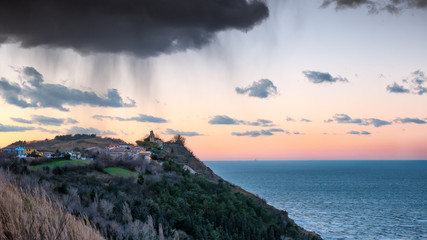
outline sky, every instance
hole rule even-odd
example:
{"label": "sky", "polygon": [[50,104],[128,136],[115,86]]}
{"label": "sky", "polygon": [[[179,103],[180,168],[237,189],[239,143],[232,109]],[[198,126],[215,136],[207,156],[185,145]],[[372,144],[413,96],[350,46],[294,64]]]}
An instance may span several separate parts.
{"label": "sky", "polygon": [[161,4],[151,1],[107,1],[93,0],[90,5],[83,1],[39,1],[0,3],[0,147],[18,140],[41,140],[64,134],[90,133],[117,138],[133,143],[153,130],[165,141],[180,133],[187,138],[187,146],[202,160],[314,160],[427,159],[427,0],[376,1],[356,0],[276,0],[258,1],[232,0],[222,1],[164,0]]}

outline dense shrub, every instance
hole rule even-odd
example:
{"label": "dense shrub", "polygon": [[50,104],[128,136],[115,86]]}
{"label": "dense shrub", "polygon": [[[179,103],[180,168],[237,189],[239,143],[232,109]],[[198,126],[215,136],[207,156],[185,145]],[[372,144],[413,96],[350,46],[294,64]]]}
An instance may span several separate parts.
{"label": "dense shrub", "polygon": [[[175,238],[179,235],[184,239],[280,239],[284,236],[298,237],[300,230],[293,222],[289,222],[286,216],[266,205],[262,200],[244,192],[226,182],[213,178],[207,178],[202,174],[192,174],[183,169],[185,163],[192,166],[184,161],[177,162],[174,153],[170,156],[161,161],[135,160],[124,161],[120,160],[114,160],[103,155],[91,164],[84,166],[72,166],[56,167],[50,172],[49,168],[32,172],[25,178],[33,180],[31,186],[38,183],[53,196],[59,198],[73,214],[87,218],[100,232],[106,239],[159,239],[163,235],[167,238]],[[103,171],[106,166],[127,168],[138,173],[136,178],[113,177]],[[2,161],[8,164],[9,168],[20,174],[28,172],[28,163],[18,159],[9,160]],[[180,148],[175,149],[182,152]]]}

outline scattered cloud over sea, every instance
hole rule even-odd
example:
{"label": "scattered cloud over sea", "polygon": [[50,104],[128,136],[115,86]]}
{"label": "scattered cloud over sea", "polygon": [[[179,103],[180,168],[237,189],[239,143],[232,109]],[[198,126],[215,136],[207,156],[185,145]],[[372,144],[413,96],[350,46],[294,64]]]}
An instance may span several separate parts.
{"label": "scattered cloud over sea", "polygon": [[400,85],[395,82],[394,83],[387,86],[386,88],[388,92],[393,93],[409,93],[410,91],[410,90],[406,88],[402,85]]}
{"label": "scattered cloud over sea", "polygon": [[390,121],[383,120],[376,118],[353,118],[348,115],[344,114],[335,114],[332,118],[332,119],[325,120],[326,123],[334,122],[342,124],[354,124],[368,126],[368,125],[372,125],[376,127],[387,126],[385,125],[390,125],[393,123]]}
{"label": "scattered cloud over sea", "polygon": [[327,72],[309,71],[304,71],[302,72],[309,81],[315,84],[327,83],[344,82],[348,82],[348,79],[340,76],[335,76],[337,77],[332,76],[331,74]]}
{"label": "scattered cloud over sea", "polygon": [[225,115],[216,115],[209,120],[208,123],[212,125],[247,125],[254,126],[271,127],[276,125],[270,120],[262,119],[258,119],[255,121],[247,121],[235,119]]}
{"label": "scattered cloud over sea", "polygon": [[392,121],[384,120],[376,118],[353,118],[346,114],[336,114],[330,119],[328,119],[323,122],[328,123],[334,122],[342,124],[354,124],[366,126],[372,125],[375,127],[379,127],[383,126],[392,125],[393,123],[406,124],[412,123],[417,124],[427,124],[427,119],[415,118],[407,117],[401,118],[397,118]]}
{"label": "scattered cloud over sea", "polygon": [[0,123],[0,132],[22,132],[30,130],[34,130],[35,128],[30,126],[26,127],[17,126],[9,125],[4,125]]}
{"label": "scattered cloud over sea", "polygon": [[263,98],[264,99],[272,96],[277,95],[277,88],[270,79],[261,79],[257,81],[255,81],[250,85],[246,87],[236,87],[235,89],[236,93],[244,95],[247,94],[251,97]]}
{"label": "scattered cloud over sea", "polygon": [[166,119],[149,115],[141,114],[139,114],[139,116],[128,118],[126,118],[116,117],[117,120],[122,121],[133,121],[142,122],[159,123],[164,123],[168,122]]}
{"label": "scattered cloud over sea", "polygon": [[405,94],[409,93],[417,95],[422,95],[426,93],[427,93],[427,85],[426,87],[427,78],[424,72],[420,70],[416,70],[410,74],[410,76],[402,80],[402,84],[399,84],[395,82],[391,84],[389,84],[386,88],[387,91],[391,93],[398,93]]}
{"label": "scattered cloud over sea", "polygon": [[62,132],[58,130],[46,129],[47,128],[28,126],[22,126],[6,125],[0,124],[0,132],[18,132],[33,131],[37,130],[48,133],[55,134],[61,134]]}
{"label": "scattered cloud over sea", "polygon": [[424,120],[417,118],[398,118],[394,120],[394,122],[399,123],[405,124],[409,123],[422,124],[427,124],[427,122]]}
{"label": "scattered cloud over sea", "polygon": [[117,117],[102,115],[95,115],[91,117],[97,120],[102,120],[106,119],[110,120],[127,121],[147,122],[152,123],[164,123],[168,122],[166,119],[149,115],[141,114],[138,115],[138,116],[127,118]]}
{"label": "scattered cloud over sea", "polygon": [[12,117],[10,119],[16,122],[21,123],[27,124],[31,124],[34,123],[30,120],[27,120],[22,118],[18,118]]}
{"label": "scattered cloud over sea", "polygon": [[305,134],[298,131],[291,132],[291,131],[284,130],[280,128],[271,128],[273,129],[259,130],[255,131],[237,132],[232,132],[232,135],[235,136],[247,136],[251,137],[268,136],[273,136],[275,132],[276,133],[283,133],[287,135],[303,135]]}
{"label": "scattered cloud over sea", "polygon": [[273,128],[271,129],[255,131],[237,132],[232,132],[231,135],[236,136],[248,136],[252,137],[267,136],[271,136],[275,134],[273,133],[277,133],[282,132],[282,133],[286,132],[282,129],[278,128]]}
{"label": "scattered cloud over sea", "polygon": [[78,121],[74,119],[70,118],[58,118],[50,117],[39,115],[32,115],[30,120],[21,118],[17,118],[11,117],[12,120],[16,122],[27,124],[35,124],[49,126],[60,126],[66,124],[74,124],[78,123]]}
{"label": "scattered cloud over sea", "polygon": [[352,131],[347,132],[347,134],[352,135],[371,135],[371,133],[367,131],[356,131],[352,130]]}
{"label": "scattered cloud over sea", "polygon": [[175,130],[168,128],[164,133],[164,134],[171,135],[179,135],[187,137],[200,136],[205,136],[202,134],[197,132],[193,132],[189,131],[188,132],[184,131]]}

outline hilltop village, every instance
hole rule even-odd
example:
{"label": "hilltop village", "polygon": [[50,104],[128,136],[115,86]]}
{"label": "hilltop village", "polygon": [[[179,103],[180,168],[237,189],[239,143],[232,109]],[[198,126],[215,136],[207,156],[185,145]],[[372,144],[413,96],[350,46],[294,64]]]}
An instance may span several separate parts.
{"label": "hilltop village", "polygon": [[[73,149],[66,149],[62,151],[58,148],[54,152],[46,150],[44,145],[39,148],[34,147],[31,143],[20,141],[2,149],[0,151],[11,154],[19,158],[24,158],[28,160],[32,160],[36,158],[57,159],[75,160],[79,159],[84,160],[95,160],[96,156],[104,154],[110,157],[114,160],[123,160],[142,159],[151,160],[151,156],[154,149],[159,150],[163,150],[163,141],[159,138],[155,136],[153,131],[151,131],[149,136],[142,141],[137,141],[136,145],[125,143],[110,143],[107,147],[103,147],[98,144],[94,144],[93,146],[86,147],[83,149],[76,147]],[[96,138],[96,135],[77,134],[73,136],[71,135],[57,136],[55,140],[63,140],[92,138]]]}

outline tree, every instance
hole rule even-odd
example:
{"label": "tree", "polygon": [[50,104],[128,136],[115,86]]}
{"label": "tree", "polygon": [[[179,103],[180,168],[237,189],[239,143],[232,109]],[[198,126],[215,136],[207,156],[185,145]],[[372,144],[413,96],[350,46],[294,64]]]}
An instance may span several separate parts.
{"label": "tree", "polygon": [[171,142],[181,144],[184,146],[185,146],[186,139],[184,138],[186,137],[184,137],[180,135],[175,135],[171,141]]}
{"label": "tree", "polygon": [[143,147],[147,149],[156,149],[158,148],[158,144],[154,142],[144,141],[138,140],[137,139],[136,144],[139,146]]}
{"label": "tree", "polygon": [[56,149],[55,154],[54,152],[54,156],[58,158],[61,154],[62,153],[58,150],[60,149]]}
{"label": "tree", "polygon": [[31,157],[39,157],[39,154],[35,151],[34,150],[28,155]]}
{"label": "tree", "polygon": [[145,180],[144,175],[140,173],[138,176],[138,178],[137,183],[141,185],[143,184]]}

